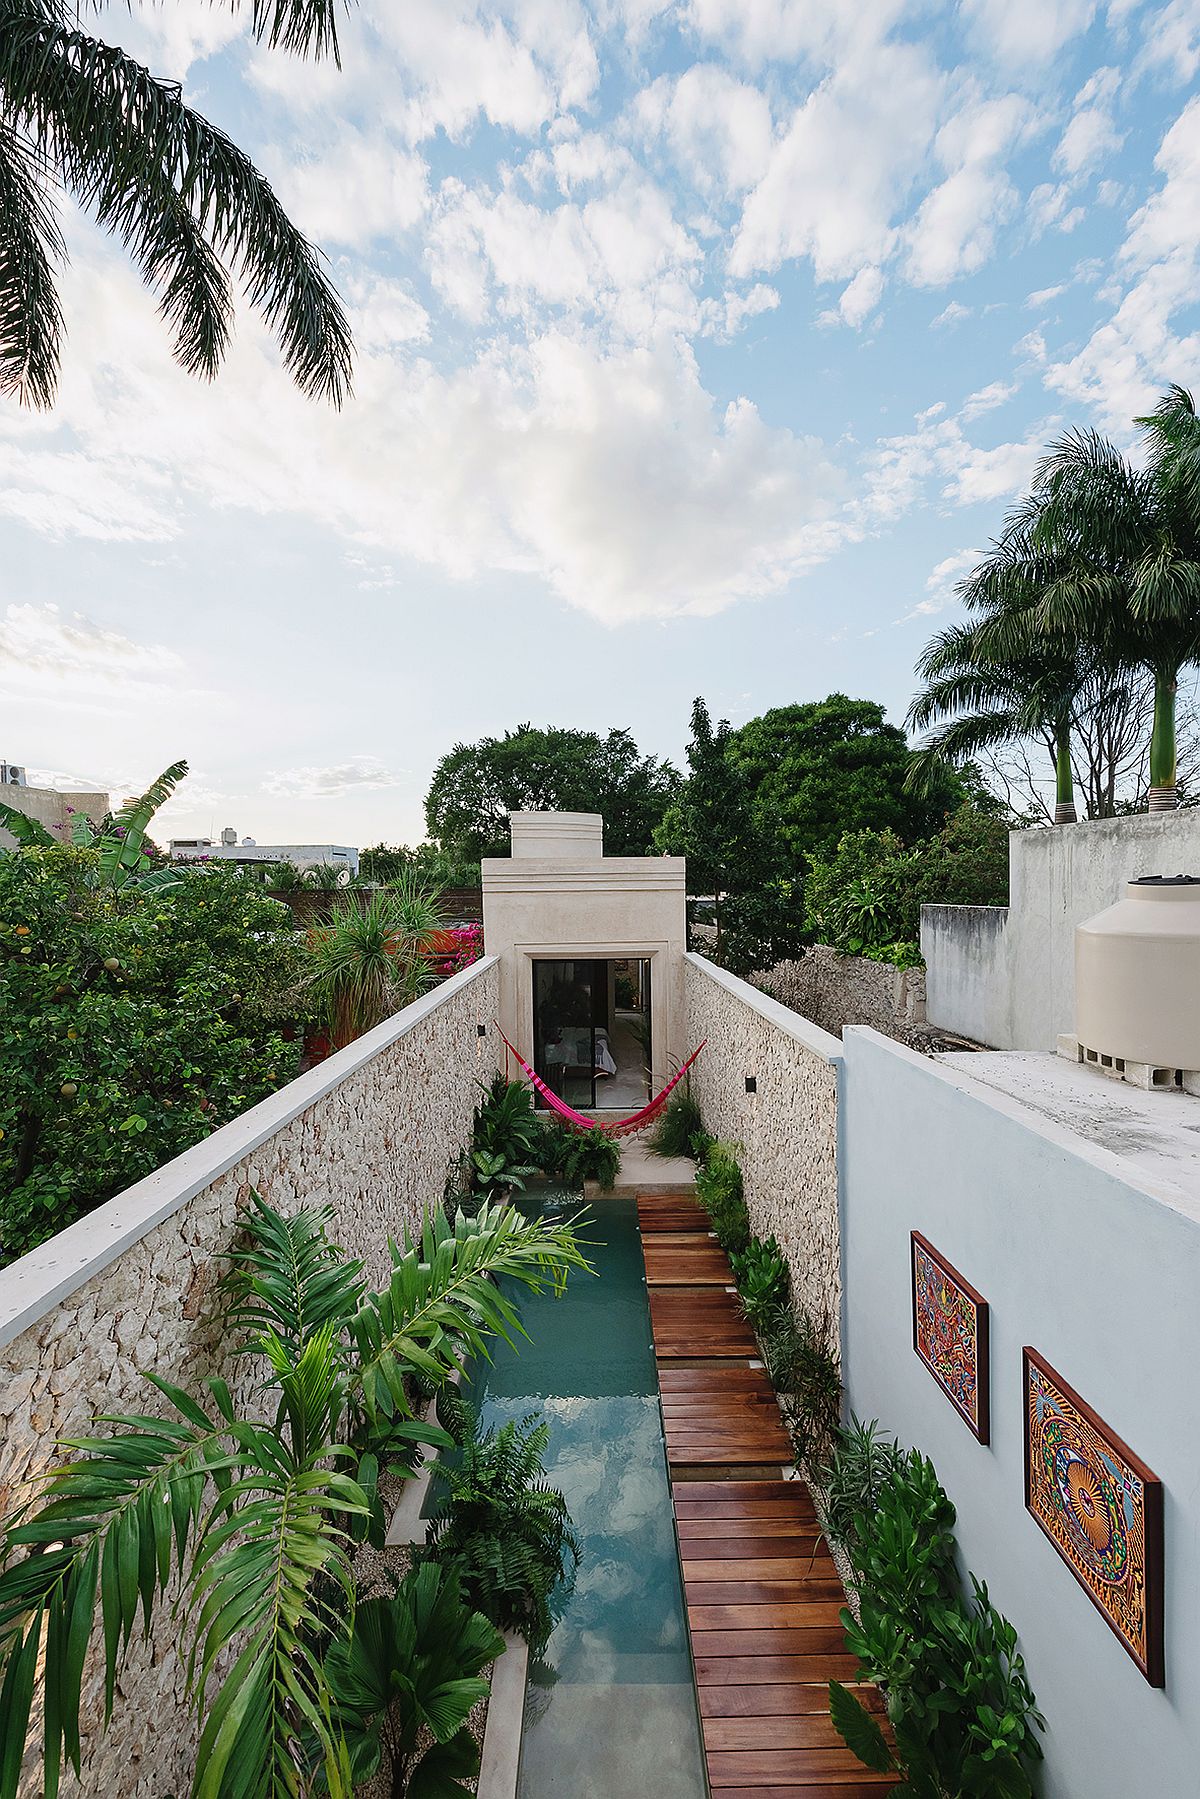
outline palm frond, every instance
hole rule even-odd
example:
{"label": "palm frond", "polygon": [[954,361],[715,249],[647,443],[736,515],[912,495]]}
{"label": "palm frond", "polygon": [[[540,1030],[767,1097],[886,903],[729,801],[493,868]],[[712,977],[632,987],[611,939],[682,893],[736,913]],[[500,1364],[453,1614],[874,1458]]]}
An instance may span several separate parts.
{"label": "palm frond", "polygon": [[182,760],[169,766],[140,797],[126,800],[114,817],[111,829],[103,834],[98,843],[100,873],[105,882],[118,883],[123,875],[136,869],[142,856],[141,846],[147,828],[154,814],[171,796],[176,786],[188,774],[188,763]]}
{"label": "palm frond", "polygon": [[98,1423],[114,1426],[114,1436],[73,1438],[62,1445],[77,1458],[44,1476],[41,1498],[27,1505],[5,1532],[0,1577],[0,1744],[18,1746],[15,1755],[0,1755],[0,1799],[15,1799],[32,1695],[27,1658],[45,1632],[44,1786],[48,1796],[56,1793],[64,1756],[79,1773],[79,1701],[83,1663],[95,1621],[98,1595],[102,1609],[105,1677],[105,1722],[111,1713],[116,1675],[141,1607],[147,1628],[155,1597],[165,1592],[176,1568],[183,1564],[203,1510],[206,1475],[223,1484],[226,1478],[225,1445],[233,1411],[222,1383],[210,1383],[219,1416],[211,1419],[193,1399],[162,1380],[152,1380],[179,1413],[180,1422],[137,1416],[101,1418]]}
{"label": "palm frond", "polygon": [[[218,257],[227,258],[240,275],[250,300],[280,341],[285,364],[302,391],[341,404],[349,390],[351,345],[345,314],[313,248],[291,223],[268,182],[230,138],[185,104],[178,85],[158,80],[122,50],[89,36],[30,0],[0,0],[0,86],[12,125],[42,147],[64,184],[131,248],[150,280],[158,287],[185,366],[210,374],[221,360],[229,328],[227,279]],[[268,0],[254,9],[259,28],[274,40],[327,44],[334,11],[328,0]]]}
{"label": "palm frond", "polygon": [[66,255],[59,224],[44,186],[45,172],[30,145],[5,123],[0,122],[0,392],[28,406],[45,407],[51,403],[58,381],[63,320],[53,268]]}
{"label": "palm frond", "polygon": [[387,1419],[411,1415],[404,1375],[414,1369],[438,1385],[458,1369],[467,1353],[485,1353],[488,1335],[500,1335],[510,1342],[523,1332],[516,1306],[497,1282],[513,1280],[538,1293],[548,1287],[561,1294],[571,1268],[592,1272],[576,1234],[580,1217],[557,1224],[526,1220],[513,1208],[484,1204],[472,1219],[459,1212],[451,1224],[440,1210],[427,1215],[421,1238],[415,1242],[406,1231],[403,1248],[392,1245],[393,1269],[387,1288],[367,1298],[350,1326],[358,1363],[349,1380],[351,1392],[360,1392],[369,1417]]}
{"label": "palm frond", "polygon": [[341,1329],[347,1328],[357,1309],[363,1290],[362,1263],[348,1259],[328,1238],[327,1229],[335,1216],[332,1207],[303,1207],[286,1218],[271,1207],[254,1190],[242,1224],[249,1241],[233,1253],[225,1283],[231,1302],[227,1316],[228,1326],[253,1338],[246,1350],[258,1350],[260,1339],[271,1333],[283,1344],[292,1361],[298,1361],[309,1338],[318,1330],[331,1324]]}

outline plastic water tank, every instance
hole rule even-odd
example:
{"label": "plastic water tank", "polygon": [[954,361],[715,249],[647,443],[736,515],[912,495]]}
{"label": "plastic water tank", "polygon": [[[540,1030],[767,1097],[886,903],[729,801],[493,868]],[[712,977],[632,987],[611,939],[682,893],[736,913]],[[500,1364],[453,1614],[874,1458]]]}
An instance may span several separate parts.
{"label": "plastic water tank", "polygon": [[1102,1054],[1171,1069],[1200,1070],[1200,876],[1143,877],[1126,884],[1121,901],[1075,928],[1076,1036],[1081,1046]]}

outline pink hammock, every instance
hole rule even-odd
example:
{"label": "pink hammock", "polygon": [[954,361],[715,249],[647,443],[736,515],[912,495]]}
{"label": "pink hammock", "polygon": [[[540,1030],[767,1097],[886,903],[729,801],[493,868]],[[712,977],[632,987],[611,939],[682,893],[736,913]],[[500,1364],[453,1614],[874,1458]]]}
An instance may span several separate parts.
{"label": "pink hammock", "polygon": [[497,1023],[496,1028],[507,1049],[534,1087],[569,1129],[578,1131],[598,1128],[608,1136],[619,1138],[639,1132],[659,1115],[672,1091],[687,1073],[705,1046],[706,1040],[693,1053],[661,1092],[636,1114],[610,1123],[598,1121],[576,1111],[559,1098],[524,1059],[507,1038]]}

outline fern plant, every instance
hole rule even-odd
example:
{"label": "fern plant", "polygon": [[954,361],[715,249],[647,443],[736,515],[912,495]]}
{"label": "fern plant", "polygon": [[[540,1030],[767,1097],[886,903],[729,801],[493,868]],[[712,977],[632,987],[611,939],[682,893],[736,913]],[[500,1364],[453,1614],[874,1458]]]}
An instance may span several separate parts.
{"label": "fern plant", "polygon": [[376,1492],[380,1455],[402,1459],[415,1441],[449,1445],[447,1434],[415,1420],[407,1383],[414,1369],[440,1384],[493,1334],[520,1333],[516,1304],[495,1284],[497,1275],[535,1290],[562,1290],[570,1268],[587,1266],[570,1224],[541,1223],[485,1205],[474,1219],[430,1214],[419,1238],[392,1245],[393,1272],[383,1292],[364,1294],[360,1268],[327,1240],[330,1211],[306,1208],[285,1219],[255,1195],[247,1220],[248,1245],[232,1259],[229,1320],[264,1377],[251,1412],[236,1403],[223,1379],[208,1380],[201,1398],[149,1376],[173,1416],[103,1416],[104,1432],[64,1443],[73,1458],[45,1475],[39,1493],[6,1521],[0,1555],[0,1799],[15,1798],[43,1652],[43,1788],[48,1799],[57,1794],[64,1759],[80,1772],[80,1680],[100,1609],[108,1723],[120,1667],[141,1610],[143,1625],[178,1577],[188,1685],[203,1721],[192,1790],[194,1799],[268,1799],[301,1793],[310,1756],[316,1754],[334,1799],[351,1792],[345,1747],[332,1716],[324,1660],[354,1619],[350,1543],[382,1528]]}
{"label": "fern plant", "polygon": [[546,1176],[572,1191],[581,1191],[586,1180],[595,1180],[604,1191],[613,1187],[620,1169],[621,1154],[619,1144],[598,1126],[586,1130],[569,1129],[546,1120],[542,1128],[541,1164]]}
{"label": "fern plant", "polygon": [[528,1641],[535,1655],[543,1652],[563,1601],[572,1588],[580,1544],[571,1527],[564,1495],[546,1483],[543,1456],[549,1437],[548,1427],[532,1413],[519,1422],[510,1419],[497,1431],[474,1431],[465,1441],[455,1462],[435,1465],[435,1477],[442,1491],[430,1521],[428,1540],[436,1557],[460,1575],[464,1592],[471,1603],[501,1629],[514,1629]]}
{"label": "fern plant", "polygon": [[703,1134],[703,1123],[699,1105],[690,1092],[690,1075],[670,1096],[646,1144],[651,1154],[664,1158],[685,1157],[691,1155],[693,1139]]}
{"label": "fern plant", "polygon": [[324,1665],[331,1696],[334,1728],[343,1739],[355,1788],[383,1775],[392,1799],[419,1794],[442,1799],[471,1794],[463,1782],[479,1775],[479,1747],[465,1723],[473,1707],[489,1694],[489,1683],[479,1673],[502,1653],[505,1643],[491,1622],[464,1599],[457,1574],[430,1562],[411,1569],[387,1597],[374,1597],[358,1605],[351,1630],[333,1643]]}

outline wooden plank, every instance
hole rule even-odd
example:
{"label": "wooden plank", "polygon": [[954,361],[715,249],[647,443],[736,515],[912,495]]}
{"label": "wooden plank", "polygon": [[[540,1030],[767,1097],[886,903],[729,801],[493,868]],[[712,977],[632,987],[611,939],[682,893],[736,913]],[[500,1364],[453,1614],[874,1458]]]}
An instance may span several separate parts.
{"label": "wooden plank", "polygon": [[[730,1500],[723,1492],[708,1493],[707,1489],[723,1488],[727,1483],[718,1480],[704,1482],[704,1488],[698,1492],[690,1490],[693,1483],[681,1484],[673,1497],[678,1518],[728,1522],[734,1524],[743,1521],[770,1519],[816,1525],[815,1509],[792,1500],[750,1495],[743,1501]],[[758,1484],[747,1480],[746,1486]]]}
{"label": "wooden plank", "polygon": [[[706,1687],[721,1690],[759,1684],[767,1688],[777,1685],[820,1683],[820,1690],[827,1695],[828,1678],[853,1683],[858,1669],[857,1659],[845,1651],[843,1631],[833,1632],[762,1633],[774,1643],[778,1637],[787,1634],[833,1643],[833,1648],[816,1645],[808,1653],[744,1653],[735,1648],[727,1653],[696,1653],[695,1665],[696,1678],[702,1701]],[[735,1645],[752,1633],[727,1633]]]}
{"label": "wooden plank", "polygon": [[753,1751],[812,1749],[845,1750],[845,1745],[831,1720],[827,1702],[824,1713],[811,1712],[788,1715],[708,1717],[704,1722],[703,1733],[707,1753],[744,1750]]}
{"label": "wooden plank", "polygon": [[765,1580],[810,1583],[814,1578],[823,1582],[838,1577],[831,1557],[811,1558],[791,1557],[691,1558],[685,1548],[682,1566],[686,1580],[695,1582],[739,1580],[761,1581]]}
{"label": "wooden plank", "polygon": [[758,1626],[748,1625],[701,1628],[692,1620],[691,1625],[693,1652],[698,1667],[703,1657],[724,1660],[734,1658],[783,1657],[845,1654],[845,1632],[839,1621],[799,1626]]}
{"label": "wooden plank", "polygon": [[[764,1683],[747,1680],[739,1685],[726,1682],[705,1684],[699,1687],[700,1709],[703,1717],[742,1717],[761,1718],[773,1715],[790,1716],[809,1712],[829,1713],[829,1690],[827,1681]],[[855,1694],[868,1710],[879,1714],[884,1708],[882,1697],[874,1687],[859,1685],[854,1688]]]}
{"label": "wooden plank", "polygon": [[764,1381],[763,1370],[750,1368],[748,1364],[740,1364],[736,1366],[713,1369],[665,1368],[659,1370],[659,1387],[664,1398],[691,1394],[736,1393],[750,1387],[760,1389]]}
{"label": "wooden plank", "polygon": [[812,1510],[812,1501],[807,1489],[801,1481],[772,1478],[754,1481],[715,1481],[710,1484],[710,1496],[715,1499],[722,1499],[739,1504],[748,1500],[786,1500]]}
{"label": "wooden plank", "polygon": [[[738,1785],[750,1788],[802,1784],[819,1776],[828,1782],[840,1776],[859,1782],[870,1779],[870,1772],[844,1746],[840,1748],[749,1750],[709,1753],[707,1760],[710,1783],[716,1790],[723,1786]],[[882,1777],[882,1784],[887,1784],[888,1777]]]}
{"label": "wooden plank", "polygon": [[710,1630],[723,1631],[740,1629],[755,1630],[797,1627],[840,1627],[840,1611],[845,1601],[823,1600],[809,1602],[792,1600],[757,1603],[720,1602],[688,1604],[689,1623],[694,1631]]}
{"label": "wooden plank", "polygon": [[[677,1518],[678,1534],[685,1545],[698,1545],[692,1552],[717,1555],[726,1553],[720,1545],[741,1540],[740,1531],[753,1532],[754,1541],[777,1540],[779,1547],[770,1551],[752,1550],[746,1553],[802,1554],[801,1543],[824,1541],[814,1519],[798,1519],[789,1513],[776,1517],[746,1518],[740,1515],[731,1519],[715,1516]],[[710,1550],[707,1546],[710,1542],[715,1546]]]}
{"label": "wooden plank", "polygon": [[711,1789],[723,1799],[880,1799],[880,1795],[894,1788],[894,1777],[874,1774],[863,1768],[858,1779],[851,1775],[844,1777],[817,1776],[812,1780],[780,1786],[757,1787],[714,1785]]}
{"label": "wooden plank", "polygon": [[693,1604],[709,1609],[715,1606],[754,1606],[758,1607],[831,1604],[836,1618],[845,1602],[844,1591],[835,1570],[830,1578],[762,1580],[741,1578],[728,1581],[717,1579],[692,1580],[685,1572],[685,1590],[690,1610]]}

